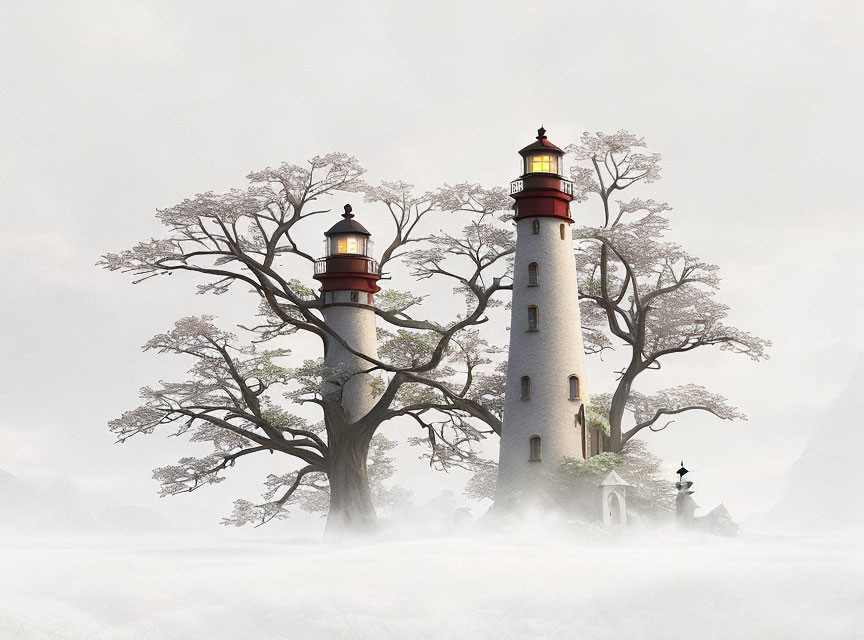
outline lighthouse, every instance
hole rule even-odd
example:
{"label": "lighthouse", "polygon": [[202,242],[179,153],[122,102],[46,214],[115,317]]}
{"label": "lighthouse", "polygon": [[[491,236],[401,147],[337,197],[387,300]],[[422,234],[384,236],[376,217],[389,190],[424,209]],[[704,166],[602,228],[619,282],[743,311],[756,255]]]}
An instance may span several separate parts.
{"label": "lighthouse", "polygon": [[573,194],[573,184],[563,177],[563,151],[549,141],[541,127],[535,141],[521,150],[521,177],[511,183],[511,196],[515,201],[516,243],[510,329],[509,356],[495,504],[497,509],[531,505],[541,499],[544,480],[557,471],[565,456],[583,460],[599,450],[599,444],[586,429],[585,408],[588,401],[576,268],[570,227],[572,223],[569,207]]}
{"label": "lighthouse", "polygon": [[[377,344],[373,295],[380,290],[377,283],[380,278],[377,262],[372,258],[371,234],[354,217],[351,206],[346,204],[342,219],[325,233],[325,256],[315,262],[314,278],[320,282],[324,321],[354,351],[377,359]],[[338,372],[335,377],[342,386],[341,403],[349,422],[354,422],[363,417],[376,402],[372,386],[374,375],[365,372],[372,366],[369,361],[352,353],[328,333],[325,351],[325,364]]]}

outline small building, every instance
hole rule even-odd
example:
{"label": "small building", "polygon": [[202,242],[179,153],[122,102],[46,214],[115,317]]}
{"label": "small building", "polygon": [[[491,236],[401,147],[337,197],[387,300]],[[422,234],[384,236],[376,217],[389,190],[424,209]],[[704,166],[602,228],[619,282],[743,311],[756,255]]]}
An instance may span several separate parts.
{"label": "small building", "polygon": [[601,492],[601,500],[603,519],[603,524],[607,526],[614,525],[625,525],[627,521],[626,500],[626,488],[630,485],[624,480],[613,470],[604,479],[600,484]]}
{"label": "small building", "polygon": [[721,503],[706,515],[701,517],[695,517],[695,511],[699,506],[692,497],[693,477],[691,471],[685,468],[682,461],[681,466],[677,472],[679,479],[675,486],[678,491],[676,498],[676,520],[679,527],[697,530],[714,535],[733,536],[740,534],[740,527],[735,523],[726,507]]}

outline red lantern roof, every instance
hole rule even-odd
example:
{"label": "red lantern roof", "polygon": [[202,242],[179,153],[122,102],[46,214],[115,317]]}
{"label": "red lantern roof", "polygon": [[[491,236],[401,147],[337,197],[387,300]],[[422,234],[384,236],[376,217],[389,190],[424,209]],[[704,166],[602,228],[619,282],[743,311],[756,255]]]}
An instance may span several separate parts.
{"label": "red lantern roof", "polygon": [[538,134],[536,141],[525,147],[519,151],[520,155],[525,156],[538,151],[544,151],[563,155],[564,151],[555,145],[549,142],[545,134],[546,130],[542,127],[538,130]]}
{"label": "red lantern roof", "polygon": [[349,233],[353,233],[371,236],[371,233],[357,221],[353,220],[352,208],[350,204],[345,204],[344,209],[343,220],[339,221],[323,235],[329,237],[335,235]]}

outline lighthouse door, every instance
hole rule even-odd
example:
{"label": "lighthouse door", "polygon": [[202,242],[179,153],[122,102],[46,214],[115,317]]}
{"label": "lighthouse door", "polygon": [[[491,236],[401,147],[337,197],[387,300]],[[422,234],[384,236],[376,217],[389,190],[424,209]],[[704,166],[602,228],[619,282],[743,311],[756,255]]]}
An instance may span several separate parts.
{"label": "lighthouse door", "polygon": [[621,525],[621,512],[619,499],[616,493],[611,493],[608,497],[608,502],[609,522],[614,525]]}

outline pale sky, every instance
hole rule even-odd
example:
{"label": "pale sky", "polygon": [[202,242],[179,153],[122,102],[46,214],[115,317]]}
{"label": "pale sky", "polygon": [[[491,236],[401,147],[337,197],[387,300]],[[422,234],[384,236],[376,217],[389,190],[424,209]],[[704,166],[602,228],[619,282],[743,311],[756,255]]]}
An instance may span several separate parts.
{"label": "pale sky", "polygon": [[[723,500],[736,518],[771,505],[785,471],[800,453],[819,415],[845,385],[864,346],[859,252],[864,229],[857,185],[864,174],[862,147],[864,9],[857,2],[596,3],[564,2],[427,3],[69,3],[5,2],[0,7],[0,145],[2,149],[0,278],[0,468],[35,482],[66,482],[94,505],[137,503],[171,517],[215,524],[236,497],[256,497],[260,470],[192,496],[158,500],[151,470],[190,452],[189,445],[155,436],[115,446],[105,423],[136,404],[138,387],[182,374],[186,363],[140,352],[140,345],[185,314],[212,312],[228,325],[249,317],[250,298],[194,296],[194,279],[180,277],[133,286],[129,278],[94,267],[99,255],[164,233],[152,214],[198,192],[244,186],[247,171],[338,150],[355,155],[368,170],[367,180],[401,179],[424,188],[465,181],[504,186],[518,175],[517,149],[529,143],[541,122],[559,147],[575,141],[583,131],[631,130],[664,156],[662,180],[639,193],[673,205],[671,238],[722,270],[720,298],[732,307],[731,323],[774,341],[770,360],[756,365],[741,357],[713,351],[669,362],[643,389],[697,381],[748,413],[749,422],[728,423],[695,414],[646,439],[673,471],[682,457],[700,471],[697,502],[709,507]],[[424,500],[462,481],[426,471],[411,449],[397,479]],[[609,367],[594,360],[589,371],[593,391],[611,388]],[[362,199],[354,198],[355,214],[374,231],[381,222],[364,217]],[[595,204],[573,207],[578,221],[591,222]]]}

